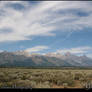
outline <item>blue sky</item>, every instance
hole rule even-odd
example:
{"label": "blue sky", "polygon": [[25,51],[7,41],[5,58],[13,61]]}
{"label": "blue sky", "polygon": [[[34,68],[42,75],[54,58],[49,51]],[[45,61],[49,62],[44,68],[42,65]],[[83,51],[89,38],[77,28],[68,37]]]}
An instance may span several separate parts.
{"label": "blue sky", "polygon": [[23,50],[27,51],[31,53],[49,53],[51,52],[55,53],[59,53],[63,54],[67,52],[73,53],[73,54],[77,55],[81,55],[85,54],[90,57],[92,57],[92,2],[90,1],[4,1],[0,1],[0,51],[12,51]]}

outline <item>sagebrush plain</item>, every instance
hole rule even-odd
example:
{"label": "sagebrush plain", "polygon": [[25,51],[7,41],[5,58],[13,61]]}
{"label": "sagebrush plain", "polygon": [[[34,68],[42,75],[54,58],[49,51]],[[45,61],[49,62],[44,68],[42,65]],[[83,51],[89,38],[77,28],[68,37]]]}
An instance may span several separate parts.
{"label": "sagebrush plain", "polygon": [[19,68],[0,68],[0,88],[6,88],[4,87],[14,88],[18,88],[16,87],[20,88],[22,87],[29,88],[85,88],[87,83],[92,83],[92,69],[35,69]]}

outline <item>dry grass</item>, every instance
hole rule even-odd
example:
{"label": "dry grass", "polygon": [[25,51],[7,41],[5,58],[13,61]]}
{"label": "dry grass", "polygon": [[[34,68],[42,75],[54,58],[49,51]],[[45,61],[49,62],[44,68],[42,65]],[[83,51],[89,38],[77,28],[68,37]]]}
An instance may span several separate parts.
{"label": "dry grass", "polygon": [[92,82],[92,70],[83,70],[79,69],[81,70],[77,69],[79,70],[75,69],[77,70],[69,69],[64,70],[58,69],[26,69],[22,68],[24,69],[12,68],[0,68],[0,88],[5,87],[14,87],[12,86],[19,87],[27,87],[32,88],[30,87],[35,88],[83,88],[85,87],[85,83],[90,82]]}

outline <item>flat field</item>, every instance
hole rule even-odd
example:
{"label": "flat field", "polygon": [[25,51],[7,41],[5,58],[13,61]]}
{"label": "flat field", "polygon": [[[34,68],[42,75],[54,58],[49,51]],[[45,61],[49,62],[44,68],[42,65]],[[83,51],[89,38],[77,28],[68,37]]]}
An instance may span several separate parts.
{"label": "flat field", "polygon": [[84,88],[88,85],[86,84],[90,84],[91,87],[92,81],[92,69],[35,69],[19,68],[0,68],[0,88],[7,88],[5,87],[14,88],[18,88],[16,87],[21,88],[21,87],[30,88]]}

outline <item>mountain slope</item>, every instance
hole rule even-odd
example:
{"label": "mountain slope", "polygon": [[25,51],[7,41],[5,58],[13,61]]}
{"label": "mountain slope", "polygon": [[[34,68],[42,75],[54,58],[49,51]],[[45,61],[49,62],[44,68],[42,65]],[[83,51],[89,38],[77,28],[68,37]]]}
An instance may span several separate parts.
{"label": "mountain slope", "polygon": [[64,55],[57,54],[55,55],[53,54],[49,55],[51,54],[47,55],[48,54],[44,55],[37,55],[39,54],[29,55],[29,54],[25,52],[21,53],[23,52],[1,52],[0,55],[0,66],[18,66],[27,67],[36,66],[34,67],[38,66],[42,67],[49,66],[92,66],[92,59],[91,59],[86,56],[77,56],[70,54],[72,53],[67,53]]}

